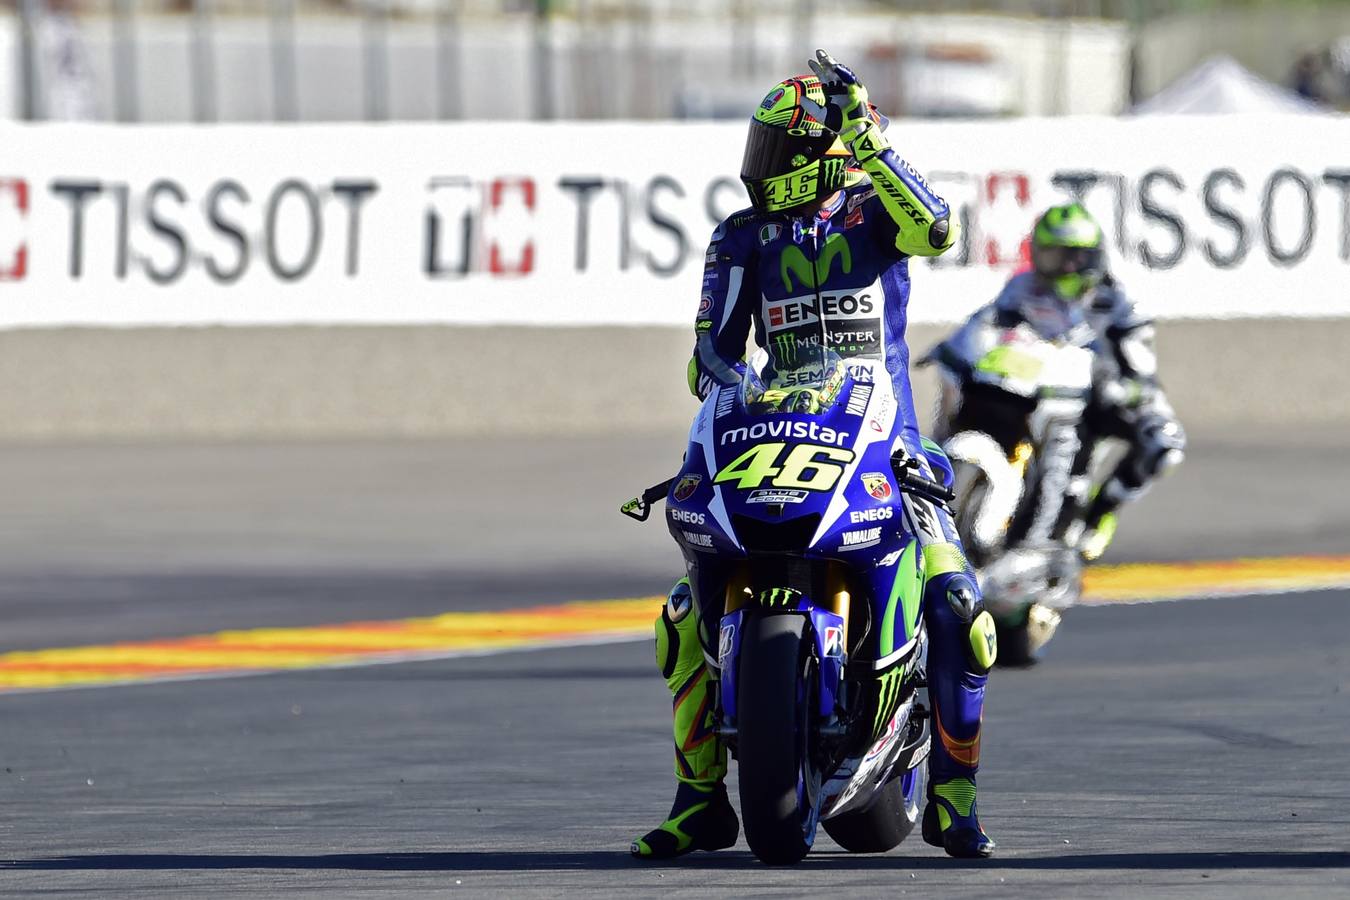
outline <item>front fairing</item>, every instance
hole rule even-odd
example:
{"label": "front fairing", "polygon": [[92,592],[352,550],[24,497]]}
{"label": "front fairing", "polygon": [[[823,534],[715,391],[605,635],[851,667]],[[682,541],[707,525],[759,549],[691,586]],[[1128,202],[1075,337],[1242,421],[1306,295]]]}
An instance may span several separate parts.
{"label": "front fairing", "polygon": [[1092,387],[1094,351],[1081,340],[1087,333],[1077,334],[1070,338],[1046,339],[1025,323],[1010,329],[991,327],[983,330],[968,349],[975,352],[971,361],[971,379],[974,383],[994,387],[1008,394],[1029,399],[1049,397],[1085,398]]}
{"label": "front fairing", "polygon": [[705,402],[693,426],[684,465],[668,496],[668,517],[672,534],[687,552],[733,554],[787,553],[812,558],[836,558],[855,566],[868,565],[890,552],[900,520],[899,497],[890,462],[897,424],[897,406],[889,378],[880,362],[851,359],[835,399],[818,413],[756,412],[746,404],[746,388],[717,387]]}
{"label": "front fairing", "polygon": [[836,402],[818,414],[755,414],[746,408],[737,388],[714,388],[694,420],[682,470],[674,480],[667,498],[668,527],[682,550],[698,596],[710,598],[708,609],[721,607],[716,599],[734,572],[779,572],[797,562],[843,565],[850,574],[856,611],[868,610],[865,643],[852,647],[858,659],[886,670],[900,663],[920,628],[923,563],[890,462],[903,425],[890,377],[881,361],[851,359]]}

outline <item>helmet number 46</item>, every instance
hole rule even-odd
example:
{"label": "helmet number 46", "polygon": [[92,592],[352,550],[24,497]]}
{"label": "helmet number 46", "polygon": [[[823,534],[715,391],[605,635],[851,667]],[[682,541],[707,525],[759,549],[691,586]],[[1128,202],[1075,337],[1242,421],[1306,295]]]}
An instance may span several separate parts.
{"label": "helmet number 46", "polygon": [[817,445],[798,445],[793,447],[780,462],[786,444],[779,442],[756,445],[734,459],[718,472],[714,479],[714,483],[736,482],[736,487],[743,490],[761,487],[767,478],[773,487],[818,491],[831,491],[843,473],[845,467],[855,459],[855,453],[850,449]]}

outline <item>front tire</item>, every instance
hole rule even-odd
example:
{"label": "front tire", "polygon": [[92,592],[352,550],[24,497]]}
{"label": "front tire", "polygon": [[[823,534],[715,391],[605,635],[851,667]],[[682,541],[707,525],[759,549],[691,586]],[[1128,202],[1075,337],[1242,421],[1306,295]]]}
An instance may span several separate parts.
{"label": "front tire", "polygon": [[1035,665],[1041,658],[1045,648],[1056,631],[1061,619],[1059,612],[1037,604],[1031,604],[1023,614],[1017,624],[997,624],[998,640],[998,664],[1012,668],[1023,668]]}
{"label": "front tire", "polygon": [[1025,668],[1035,665],[1039,658],[1039,648],[1035,647],[1030,635],[1028,625],[1025,621],[1020,624],[997,627],[998,654],[998,665],[1008,668]]}
{"label": "front tire", "polygon": [[823,826],[832,839],[847,851],[855,853],[883,853],[895,848],[911,833],[919,820],[926,783],[926,759],[918,767],[890,780],[883,788],[872,805],[864,810],[847,813],[824,821]]}
{"label": "front tire", "polygon": [[756,858],[771,865],[790,865],[799,862],[810,849],[812,811],[803,789],[809,726],[809,699],[813,694],[806,679],[807,659],[805,643],[806,619],[798,614],[758,615],[746,621],[741,644],[738,678],[738,771],[740,802],[745,838]]}

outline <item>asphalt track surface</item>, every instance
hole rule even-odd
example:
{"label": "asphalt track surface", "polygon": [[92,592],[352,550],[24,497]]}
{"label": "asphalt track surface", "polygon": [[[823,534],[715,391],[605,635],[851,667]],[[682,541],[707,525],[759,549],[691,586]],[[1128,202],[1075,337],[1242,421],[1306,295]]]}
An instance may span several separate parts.
{"label": "asphalt track surface", "polygon": [[[1340,896],[1350,891],[1350,591],[1331,591],[1077,609],[1040,669],[996,673],[987,708],[980,809],[1001,854],[988,864],[958,864],[916,840],[883,857],[848,857],[823,839],[802,867],[770,871],[739,848],[652,867],[629,862],[627,841],[662,818],[670,798],[668,701],[645,642],[217,680],[0,695],[0,895],[180,896],[186,894],[393,896],[464,891],[467,896],[650,895],[1067,896]],[[657,438],[520,444],[438,443],[0,448],[6,510],[0,521],[0,650],[34,649],[262,626],[313,624],[660,593],[678,566],[661,524],[634,525],[613,512],[619,501],[667,474],[680,449]],[[1350,468],[1343,464],[1344,433],[1289,442],[1271,434],[1198,441],[1185,469],[1131,512],[1112,557],[1117,561],[1350,552]]]}

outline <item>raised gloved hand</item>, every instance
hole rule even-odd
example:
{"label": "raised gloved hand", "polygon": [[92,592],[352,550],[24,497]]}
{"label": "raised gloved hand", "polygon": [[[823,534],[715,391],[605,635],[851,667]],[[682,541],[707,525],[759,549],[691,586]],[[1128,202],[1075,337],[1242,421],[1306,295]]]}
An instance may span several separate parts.
{"label": "raised gloved hand", "polygon": [[826,102],[823,107],[806,97],[800,98],[799,103],[810,116],[838,134],[860,165],[886,149],[888,145],[872,115],[868,99],[868,92],[851,69],[839,63],[825,51],[818,48],[815,59],[808,62],[823,84]]}

